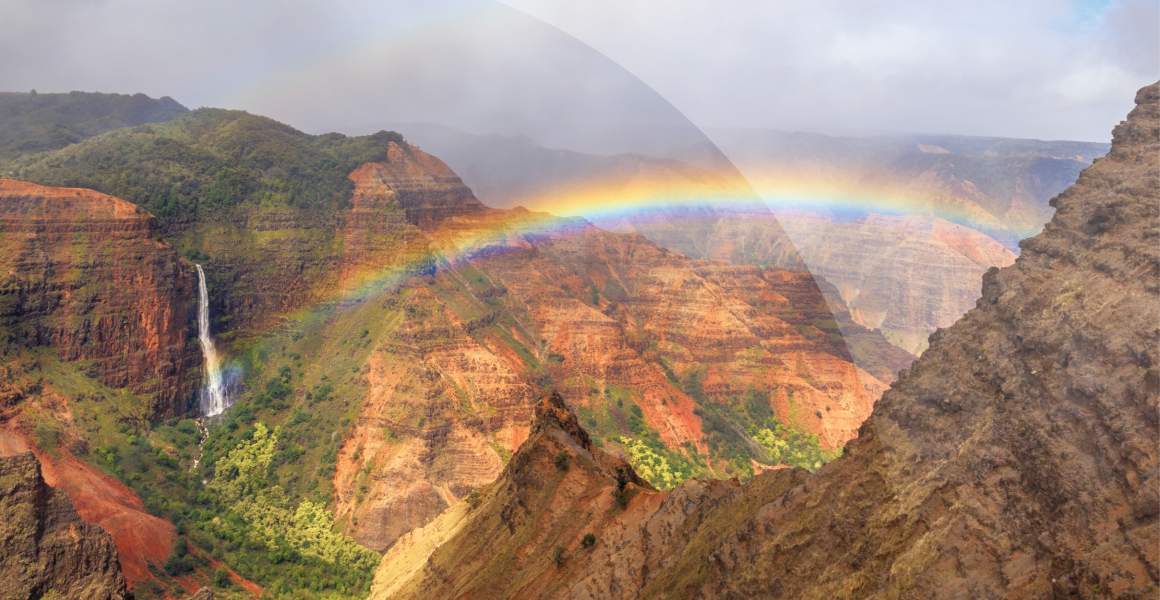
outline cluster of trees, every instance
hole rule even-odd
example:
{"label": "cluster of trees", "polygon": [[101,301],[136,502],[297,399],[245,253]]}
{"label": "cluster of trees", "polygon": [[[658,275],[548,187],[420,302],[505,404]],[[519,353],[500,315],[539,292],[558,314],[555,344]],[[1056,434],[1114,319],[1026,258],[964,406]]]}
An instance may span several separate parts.
{"label": "cluster of trees", "polygon": [[817,470],[834,457],[833,453],[829,453],[821,447],[818,436],[787,427],[773,420],[768,426],[757,429],[752,438],[768,450],[768,461],[774,464],[783,464],[805,469],[812,472]]}
{"label": "cluster of trees", "polygon": [[260,422],[255,425],[251,438],[239,444],[216,463],[214,479],[207,486],[229,510],[240,516],[247,523],[251,540],[259,542],[272,552],[296,553],[334,565],[342,565],[368,571],[376,567],[379,556],[374,552],[362,547],[349,537],[335,531],[333,520],[325,506],[307,499],[302,500],[295,506],[287,501],[287,495],[278,484],[271,484],[269,473],[278,443],[279,431],[269,429]]}
{"label": "cluster of trees", "polygon": [[662,490],[671,489],[689,477],[690,473],[675,469],[671,466],[667,457],[661,452],[640,440],[621,435],[618,440],[624,447],[627,452],[629,461],[638,475],[657,488]]}

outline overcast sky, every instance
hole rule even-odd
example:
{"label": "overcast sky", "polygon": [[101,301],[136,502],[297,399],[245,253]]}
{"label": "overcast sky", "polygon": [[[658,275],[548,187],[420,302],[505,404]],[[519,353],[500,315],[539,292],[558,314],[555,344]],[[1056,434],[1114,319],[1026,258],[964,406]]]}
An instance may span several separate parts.
{"label": "overcast sky", "polygon": [[1160,3],[1155,0],[1109,0],[835,1],[667,0],[660,11],[657,2],[642,0],[508,0],[510,4],[566,30],[642,78],[702,127],[764,126],[812,130],[956,133],[1107,141],[1111,128],[1131,107],[1134,90],[1160,77]]}
{"label": "overcast sky", "polygon": [[267,114],[305,130],[362,133],[389,124],[426,120],[478,132],[526,134],[546,144],[589,150],[651,150],[651,145],[696,143],[698,133],[681,112],[702,128],[759,127],[834,132],[933,132],[1107,141],[1111,127],[1127,112],[1135,89],[1160,77],[1160,11],[1157,0],[952,2],[773,2],[706,0],[511,0],[508,5],[472,0],[213,0],[169,2],[154,0],[0,0],[0,88],[18,91],[96,90],[170,95],[189,106],[220,106]]}

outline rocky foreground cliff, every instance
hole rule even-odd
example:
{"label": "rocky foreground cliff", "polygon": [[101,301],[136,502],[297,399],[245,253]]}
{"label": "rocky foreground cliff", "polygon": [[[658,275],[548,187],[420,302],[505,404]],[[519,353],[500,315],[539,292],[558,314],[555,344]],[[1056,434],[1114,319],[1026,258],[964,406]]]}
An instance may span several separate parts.
{"label": "rocky foreground cliff", "polygon": [[39,464],[31,453],[0,458],[0,598],[11,600],[31,598],[82,598],[96,600],[117,600],[129,597],[117,558],[117,552],[111,537],[99,527],[81,520],[66,495],[49,487],[42,478]]}
{"label": "rocky foreground cliff", "polygon": [[1155,443],[1160,433],[1160,238],[1160,82],[1139,91],[1136,109],[1115,130],[1112,150],[1052,203],[1058,211],[1043,233],[1023,243],[1023,253],[1012,267],[987,272],[979,305],[956,324],[933,337],[928,351],[889,389],[842,458],[812,476],[800,470],[770,471],[747,485],[693,480],[665,494],[648,489],[590,445],[574,421],[545,405],[533,435],[492,486],[399,541],[382,560],[373,597],[650,597],[1153,597],[1160,582],[1160,454]]}

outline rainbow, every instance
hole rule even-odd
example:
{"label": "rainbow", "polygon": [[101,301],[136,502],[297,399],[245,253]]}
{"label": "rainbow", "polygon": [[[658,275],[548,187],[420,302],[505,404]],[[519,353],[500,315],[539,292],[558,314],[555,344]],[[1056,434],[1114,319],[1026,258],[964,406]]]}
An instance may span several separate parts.
{"label": "rainbow", "polygon": [[856,215],[873,213],[897,215],[919,215],[939,218],[975,229],[1001,239],[1033,235],[1038,228],[1014,229],[971,202],[944,191],[923,189],[916,184],[900,182],[869,183],[852,176],[810,177],[789,173],[777,168],[746,171],[746,178],[683,179],[679,176],[640,176],[629,180],[591,181],[520,199],[516,202],[534,210],[565,216],[581,217],[597,222],[613,219],[647,218],[650,213],[671,213],[672,209],[707,207],[737,212],[770,210],[774,213],[821,212]]}
{"label": "rainbow", "polygon": [[[387,264],[367,265],[343,274],[338,290],[285,316],[291,322],[316,322],[346,308],[356,306],[380,294],[405,287],[417,277],[443,270],[492,254],[530,249],[538,240],[573,235],[605,223],[640,223],[653,219],[680,222],[682,209],[695,218],[703,207],[737,213],[798,210],[930,215],[956,222],[966,222],[976,229],[985,229],[972,214],[937,209],[948,203],[904,189],[861,187],[839,180],[812,180],[801,177],[755,178],[754,184],[737,177],[680,178],[669,174],[661,176],[635,176],[628,180],[590,181],[519,200],[529,208],[493,209],[447,219],[437,228],[416,238],[414,246],[399,253]],[[229,382],[236,382],[241,376],[242,364],[233,359],[224,367]]]}

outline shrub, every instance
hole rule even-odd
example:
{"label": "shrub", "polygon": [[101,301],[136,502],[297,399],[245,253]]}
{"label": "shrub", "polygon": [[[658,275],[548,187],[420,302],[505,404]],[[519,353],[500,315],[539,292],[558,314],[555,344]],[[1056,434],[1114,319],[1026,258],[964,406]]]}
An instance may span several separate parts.
{"label": "shrub", "polygon": [[570,458],[566,452],[562,451],[556,455],[554,461],[556,467],[559,471],[563,472],[568,470],[570,466]]}
{"label": "shrub", "polygon": [[592,533],[586,533],[581,542],[582,547],[589,549],[595,546],[597,540],[595,535]]}

